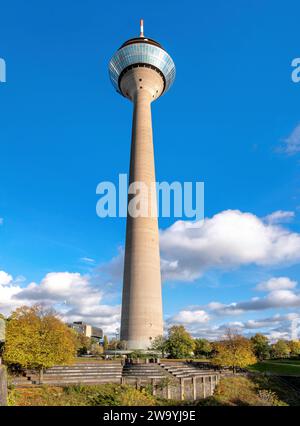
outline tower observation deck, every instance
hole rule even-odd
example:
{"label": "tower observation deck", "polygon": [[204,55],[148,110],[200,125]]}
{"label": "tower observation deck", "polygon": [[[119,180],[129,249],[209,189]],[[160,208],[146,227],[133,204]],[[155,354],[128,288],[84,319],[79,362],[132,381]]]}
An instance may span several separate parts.
{"label": "tower observation deck", "polygon": [[[127,349],[149,349],[154,338],[163,334],[163,323],[158,225],[157,214],[153,215],[156,210],[156,196],[151,189],[156,181],[152,132],[151,103],[165,93],[171,86],[175,78],[175,66],[171,57],[158,42],[144,36],[143,21],[141,21],[141,28],[140,37],[129,39],[118,49],[109,62],[109,73],[112,84],[118,93],[132,101],[134,105],[133,112],[129,183],[140,182],[147,188],[148,208],[148,214],[134,216],[128,213],[127,218],[122,303],[121,326],[120,339],[127,341]],[[134,195],[128,194],[128,206]]]}

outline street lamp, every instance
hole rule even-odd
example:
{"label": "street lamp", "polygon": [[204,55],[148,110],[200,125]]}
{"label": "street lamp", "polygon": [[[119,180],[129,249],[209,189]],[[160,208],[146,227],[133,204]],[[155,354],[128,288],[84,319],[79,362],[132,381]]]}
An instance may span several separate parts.
{"label": "street lamp", "polygon": [[116,358],[117,343],[119,334],[119,328],[117,328],[115,332],[116,339],[115,346],[115,360]]}

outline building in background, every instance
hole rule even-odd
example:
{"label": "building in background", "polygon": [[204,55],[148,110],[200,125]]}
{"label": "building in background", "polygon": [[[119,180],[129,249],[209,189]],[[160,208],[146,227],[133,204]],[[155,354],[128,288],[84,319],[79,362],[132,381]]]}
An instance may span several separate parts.
{"label": "building in background", "polygon": [[98,341],[99,341],[103,339],[103,331],[101,328],[95,327],[93,326],[80,321],[76,322],[71,323],[73,324],[68,324],[69,327],[75,330],[80,334],[84,335],[86,337],[92,338]]}
{"label": "building in background", "polygon": [[[156,204],[155,175],[154,153],[152,135],[151,103],[164,94],[171,86],[175,78],[175,66],[173,60],[163,47],[158,42],[144,36],[143,21],[141,21],[141,28],[140,37],[130,39],[123,44],[112,57],[109,64],[109,71],[111,82],[118,93],[133,102],[133,116],[129,185],[139,182],[148,190],[141,197],[147,196],[147,204],[148,214],[144,217],[135,217],[127,213],[127,222],[125,252],[120,339],[126,341],[128,349],[148,349],[151,345],[151,341],[156,337],[163,334],[163,321],[158,222],[157,217]],[[130,202],[135,194],[128,194],[128,207]]]}

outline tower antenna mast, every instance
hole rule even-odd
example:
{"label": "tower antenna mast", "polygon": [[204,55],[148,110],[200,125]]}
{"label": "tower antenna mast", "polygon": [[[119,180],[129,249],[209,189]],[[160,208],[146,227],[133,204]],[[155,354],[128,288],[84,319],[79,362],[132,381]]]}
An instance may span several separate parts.
{"label": "tower antenna mast", "polygon": [[144,21],[142,18],[140,21],[140,37],[144,37]]}

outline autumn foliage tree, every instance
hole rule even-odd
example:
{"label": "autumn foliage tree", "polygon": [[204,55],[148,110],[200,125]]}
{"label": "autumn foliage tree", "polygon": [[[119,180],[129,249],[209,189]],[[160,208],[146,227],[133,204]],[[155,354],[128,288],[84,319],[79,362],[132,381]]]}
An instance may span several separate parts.
{"label": "autumn foliage tree", "polygon": [[105,334],[103,340],[103,348],[105,352],[108,348],[109,344],[108,338]]}
{"label": "autumn foliage tree", "polygon": [[40,375],[40,383],[42,380],[43,370],[58,364],[70,364],[74,359],[77,344],[75,332],[67,327],[57,316],[53,311],[45,310],[41,305],[36,305],[32,307],[24,306],[18,309],[12,314],[10,319],[7,324],[5,348],[4,353],[4,359],[7,364],[14,364],[26,368],[36,369]]}
{"label": "autumn foliage tree", "polygon": [[253,352],[252,345],[250,341],[232,330],[228,330],[226,334],[226,338],[224,341],[218,342],[214,344],[215,354],[213,357],[212,362],[216,365],[223,367],[228,367],[232,368],[234,373],[236,372],[237,368],[243,368],[256,363],[257,361],[255,356]]}
{"label": "autumn foliage tree", "polygon": [[293,357],[299,357],[300,353],[300,341],[298,340],[292,340],[288,342],[288,344],[290,351],[290,356]]}
{"label": "autumn foliage tree", "polygon": [[279,339],[276,343],[272,345],[272,354],[273,358],[287,358],[290,356],[291,350],[289,346],[288,342],[282,339]]}

